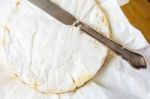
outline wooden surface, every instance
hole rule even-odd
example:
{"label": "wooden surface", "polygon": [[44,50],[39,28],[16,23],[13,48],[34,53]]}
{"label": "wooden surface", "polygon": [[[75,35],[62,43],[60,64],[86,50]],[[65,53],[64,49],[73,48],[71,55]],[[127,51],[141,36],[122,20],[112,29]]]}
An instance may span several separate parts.
{"label": "wooden surface", "polygon": [[125,14],[128,18],[131,23],[143,33],[145,37],[148,41],[150,44],[150,2],[147,0],[130,0],[130,2],[126,5],[122,7],[123,10]]}

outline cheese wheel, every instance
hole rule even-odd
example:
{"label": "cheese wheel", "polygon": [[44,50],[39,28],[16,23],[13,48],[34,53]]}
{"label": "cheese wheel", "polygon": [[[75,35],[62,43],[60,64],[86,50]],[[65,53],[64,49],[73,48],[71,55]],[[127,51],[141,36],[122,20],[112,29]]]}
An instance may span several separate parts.
{"label": "cheese wheel", "polygon": [[[68,26],[60,22],[40,9],[29,2],[23,0],[18,3],[14,1],[12,8],[6,19],[5,24],[3,24],[5,33],[8,36],[3,36],[3,39],[7,39],[4,47],[3,45],[6,60],[10,68],[16,77],[24,84],[40,92],[45,93],[61,93],[73,91],[82,86],[86,83],[93,78],[100,69],[103,64],[106,57],[108,49],[102,44],[96,40],[72,25]],[[55,3],[73,15],[78,19],[87,24],[97,31],[101,33],[105,36],[109,38],[109,28],[107,22],[103,13],[96,4],[94,0],[80,0],[80,2],[76,0],[51,0]]]}

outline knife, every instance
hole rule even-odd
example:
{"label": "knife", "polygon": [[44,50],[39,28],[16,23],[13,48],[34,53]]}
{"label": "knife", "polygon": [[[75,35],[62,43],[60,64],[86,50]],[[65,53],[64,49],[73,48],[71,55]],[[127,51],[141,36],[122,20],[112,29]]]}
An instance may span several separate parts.
{"label": "knife", "polygon": [[143,56],[137,53],[136,53],[124,48],[120,45],[111,40],[97,32],[97,31],[93,29],[86,24],[81,21],[80,21],[77,19],[72,15],[54,3],[52,1],[48,0],[29,0],[29,1],[43,10],[61,22],[66,25],[74,25],[75,27],[79,27],[80,30],[84,32],[90,36],[94,38],[105,45],[106,46],[115,52],[130,63],[132,67],[137,68],[135,69],[146,68],[147,66],[147,65]]}

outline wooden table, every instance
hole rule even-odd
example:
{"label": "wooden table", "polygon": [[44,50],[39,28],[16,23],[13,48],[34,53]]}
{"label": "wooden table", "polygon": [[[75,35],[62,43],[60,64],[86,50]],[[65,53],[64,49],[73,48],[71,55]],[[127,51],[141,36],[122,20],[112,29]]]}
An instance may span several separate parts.
{"label": "wooden table", "polygon": [[130,2],[126,5],[122,7],[123,11],[128,18],[131,23],[143,33],[145,37],[148,41],[150,44],[150,2],[147,0],[130,0]]}

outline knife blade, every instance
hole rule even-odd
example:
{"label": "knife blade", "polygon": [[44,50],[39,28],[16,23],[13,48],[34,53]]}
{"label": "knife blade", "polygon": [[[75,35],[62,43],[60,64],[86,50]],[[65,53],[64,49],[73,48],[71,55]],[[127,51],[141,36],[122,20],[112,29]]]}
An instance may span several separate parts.
{"label": "knife blade", "polygon": [[86,24],[82,22],[77,19],[72,15],[54,3],[52,1],[48,0],[29,0],[29,1],[43,10],[52,16],[59,21],[65,24],[66,25],[73,25],[77,27],[79,27],[80,30],[83,31],[100,42],[102,43],[109,48],[115,52],[119,55],[120,55],[132,65],[132,67],[137,68],[135,69],[146,68],[147,66],[147,65],[143,56],[137,53],[136,53],[124,48],[120,45],[104,36],[99,33],[90,27]]}

